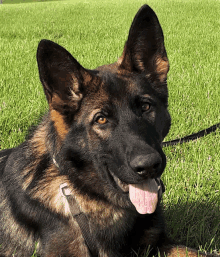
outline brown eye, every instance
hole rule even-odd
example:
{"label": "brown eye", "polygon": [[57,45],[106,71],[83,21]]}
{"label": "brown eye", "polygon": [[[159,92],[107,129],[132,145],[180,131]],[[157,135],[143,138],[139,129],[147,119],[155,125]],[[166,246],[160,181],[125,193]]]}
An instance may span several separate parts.
{"label": "brown eye", "polygon": [[142,111],[149,111],[151,107],[150,103],[144,103],[142,106]]}
{"label": "brown eye", "polygon": [[108,121],[106,117],[104,116],[99,116],[98,118],[97,116],[96,122],[101,125],[106,124]]}

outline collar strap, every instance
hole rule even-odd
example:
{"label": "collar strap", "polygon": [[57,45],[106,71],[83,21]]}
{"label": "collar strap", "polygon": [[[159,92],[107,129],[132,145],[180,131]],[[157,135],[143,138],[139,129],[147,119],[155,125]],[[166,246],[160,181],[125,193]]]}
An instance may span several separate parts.
{"label": "collar strap", "polygon": [[[60,191],[62,196],[65,197],[69,205],[69,208],[73,217],[77,222],[81,230],[84,239],[89,251],[90,257],[98,257],[99,255],[99,251],[96,243],[95,242],[94,238],[91,233],[90,228],[88,217],[82,212],[78,203],[71,192],[70,188],[68,187],[67,183],[62,183],[64,184],[60,184]],[[158,185],[158,197],[159,201],[160,201],[162,197],[162,193],[165,192],[165,188],[163,183],[161,179],[157,178],[155,179]],[[54,157],[53,158],[53,162],[58,169],[59,167]]]}
{"label": "collar strap", "polygon": [[69,208],[73,217],[77,222],[80,228],[84,239],[89,251],[90,257],[97,257],[99,256],[98,252],[99,252],[98,248],[91,233],[90,228],[88,217],[82,212],[79,205],[77,201],[71,193],[71,191],[68,186],[67,183],[64,183],[60,185],[60,191],[63,197],[65,197],[69,205]]}
{"label": "collar strap", "polygon": [[[84,239],[89,251],[90,257],[98,257],[99,255],[99,251],[97,245],[94,240],[94,238],[91,233],[90,228],[88,217],[82,212],[78,203],[71,192],[70,188],[68,187],[67,183],[62,183],[64,184],[60,184],[60,191],[62,196],[65,197],[69,205],[69,208],[73,217],[77,222],[81,230]],[[165,192],[165,188],[163,183],[161,179],[157,178],[158,179],[155,179],[158,185],[158,197],[159,201],[160,201],[162,197],[162,193]]]}
{"label": "collar strap", "polygon": [[161,179],[160,178],[160,177],[156,178],[155,180],[158,185],[158,201],[160,202],[162,198],[162,195],[165,191],[165,187]]}

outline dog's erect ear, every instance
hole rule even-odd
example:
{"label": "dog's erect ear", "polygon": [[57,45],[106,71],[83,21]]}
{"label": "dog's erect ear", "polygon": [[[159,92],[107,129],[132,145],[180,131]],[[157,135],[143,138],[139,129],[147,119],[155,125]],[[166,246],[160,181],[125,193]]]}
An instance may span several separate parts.
{"label": "dog's erect ear", "polygon": [[162,29],[160,25],[157,17],[153,10],[149,6],[145,5],[140,8],[140,9],[136,15],[131,26],[129,33],[128,39],[125,45],[124,51],[122,56],[119,60],[120,68],[128,70],[132,72],[136,71],[145,73],[152,80],[158,80],[161,82],[165,82],[166,80],[169,67],[168,59],[164,45],[164,39]]}
{"label": "dog's erect ear", "polygon": [[93,79],[93,75],[88,71],[83,68],[72,56],[69,52],[62,47],[55,43],[51,41],[47,40],[42,40],[39,44],[37,52],[37,59],[39,71],[40,79],[43,85],[46,97],[48,101],[50,107],[57,110],[61,112],[65,110],[66,112],[68,109],[75,110],[83,96],[85,89],[85,84],[88,84]]}

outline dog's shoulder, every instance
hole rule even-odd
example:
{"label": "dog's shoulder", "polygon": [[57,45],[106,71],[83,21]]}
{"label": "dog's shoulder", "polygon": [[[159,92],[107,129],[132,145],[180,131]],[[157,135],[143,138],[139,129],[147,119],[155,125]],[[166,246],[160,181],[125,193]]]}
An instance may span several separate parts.
{"label": "dog's shoulder", "polygon": [[1,150],[0,153],[0,177],[1,177],[4,171],[5,166],[8,158],[12,153],[14,149],[15,148],[12,148],[10,149]]}

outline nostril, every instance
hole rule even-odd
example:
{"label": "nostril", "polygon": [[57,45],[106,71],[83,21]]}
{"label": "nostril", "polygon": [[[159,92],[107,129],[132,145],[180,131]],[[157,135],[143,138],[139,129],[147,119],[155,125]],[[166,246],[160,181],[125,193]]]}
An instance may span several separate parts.
{"label": "nostril", "polygon": [[159,154],[157,153],[153,153],[151,154],[145,155],[141,155],[137,156],[132,160],[130,164],[133,170],[140,175],[144,176],[149,175],[153,173],[158,171],[160,169],[162,162],[162,160]]}
{"label": "nostril", "polygon": [[153,167],[154,170],[156,170],[160,168],[161,164],[159,161],[158,163],[156,163]]}
{"label": "nostril", "polygon": [[142,168],[137,168],[136,171],[139,175],[144,175],[146,172],[146,170]]}

